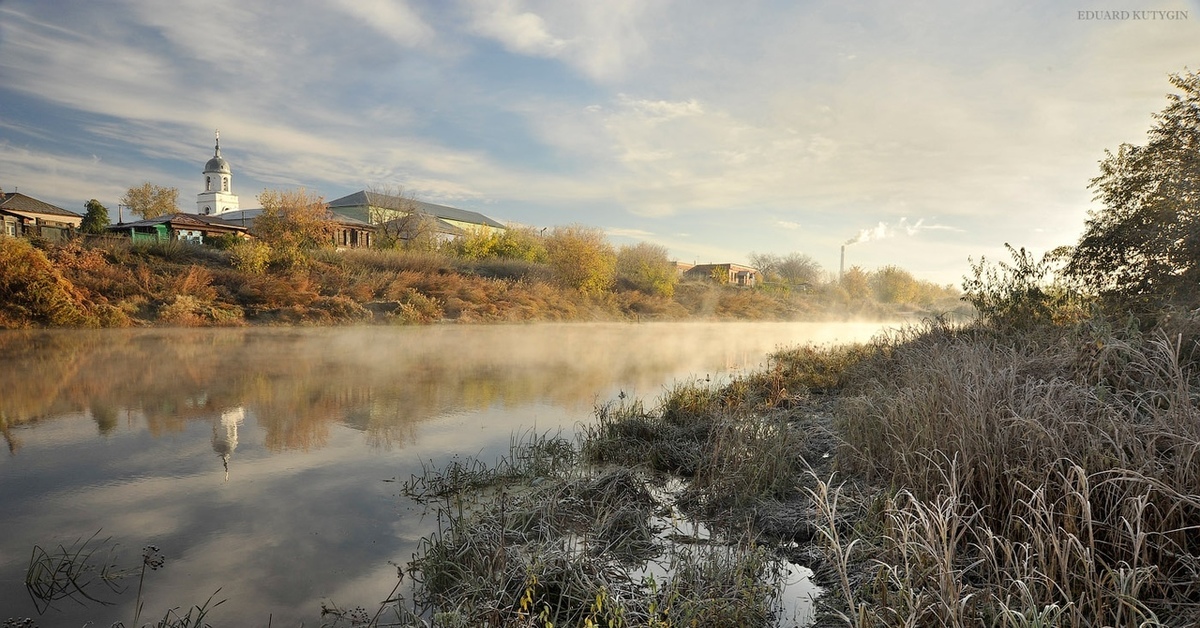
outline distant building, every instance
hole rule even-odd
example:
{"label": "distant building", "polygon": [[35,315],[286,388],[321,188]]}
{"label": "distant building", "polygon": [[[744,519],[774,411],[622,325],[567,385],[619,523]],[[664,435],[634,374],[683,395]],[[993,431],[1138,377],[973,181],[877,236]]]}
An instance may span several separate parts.
{"label": "distant building", "polygon": [[229,234],[245,237],[248,229],[241,225],[216,217],[182,213],[175,213],[144,220],[107,226],[106,230],[111,233],[129,236],[133,242],[143,241],[156,242],[173,240],[190,243],[201,244],[214,237]]}
{"label": "distant building", "polygon": [[504,225],[478,212],[368,191],[360,191],[328,202],[330,210],[336,213],[377,225],[407,218],[413,212],[424,214],[434,219],[439,233],[451,236],[456,236],[473,229],[484,229],[490,231],[505,231]]}
{"label": "distant building", "polygon": [[683,278],[687,280],[710,280],[725,284],[747,286],[753,286],[760,282],[760,273],[756,268],[730,263],[721,264],[705,264],[695,265],[683,272]]}
{"label": "distant building", "polygon": [[80,214],[53,205],[16,192],[0,194],[0,234],[15,237],[38,237],[52,241],[59,241],[69,238],[80,226],[84,217]]}
{"label": "distant building", "polygon": [[203,172],[204,180],[203,190],[197,197],[197,214],[204,215],[218,215],[239,209],[239,201],[237,196],[232,193],[232,173],[230,164],[220,155],[219,130],[216,134],[216,143],[214,156],[206,162]]}

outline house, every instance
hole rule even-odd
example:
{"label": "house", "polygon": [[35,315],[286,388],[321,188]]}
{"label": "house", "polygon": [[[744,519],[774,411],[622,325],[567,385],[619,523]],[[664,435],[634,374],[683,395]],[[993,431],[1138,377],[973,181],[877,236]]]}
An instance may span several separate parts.
{"label": "house", "polygon": [[[376,226],[367,223],[360,220],[329,211],[328,218],[335,226],[332,238],[334,245],[339,248],[366,248],[372,246],[375,240]],[[222,213],[221,218],[252,230],[255,220],[263,213],[261,208],[229,211]]]}
{"label": "house", "polygon": [[724,284],[746,286],[755,286],[760,280],[761,274],[756,268],[730,263],[704,264],[695,265],[684,272],[683,278],[687,280],[709,280]]}
{"label": "house", "polygon": [[37,237],[52,241],[59,241],[69,238],[80,226],[83,220],[83,215],[44,202],[17,192],[0,194],[0,233],[10,236]]}
{"label": "house", "polygon": [[434,224],[439,235],[453,237],[471,230],[482,229],[492,232],[505,230],[504,225],[480,213],[397,196],[367,191],[360,191],[328,202],[329,209],[338,214],[376,225],[404,219],[414,212],[426,215],[435,219]]}
{"label": "house", "polygon": [[239,237],[247,237],[248,227],[218,217],[181,213],[173,213],[157,217],[134,222],[111,225],[105,228],[111,233],[129,236],[134,242],[145,241],[155,242],[173,240],[197,244],[204,243],[214,237],[232,234]]}

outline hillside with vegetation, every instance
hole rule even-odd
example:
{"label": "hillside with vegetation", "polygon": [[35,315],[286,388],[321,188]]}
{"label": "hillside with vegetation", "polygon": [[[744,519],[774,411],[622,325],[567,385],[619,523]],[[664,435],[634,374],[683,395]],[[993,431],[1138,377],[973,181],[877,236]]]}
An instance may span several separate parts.
{"label": "hillside with vegetation", "polygon": [[[821,281],[822,270],[804,255],[759,255],[766,281],[755,287],[725,285],[709,280],[683,282],[664,247],[645,243],[615,248],[598,229],[576,225],[555,228],[544,234],[529,228],[513,227],[501,232],[473,232],[450,242],[439,241],[416,227],[403,237],[381,238],[377,248],[337,250],[330,246],[321,199],[302,192],[266,192],[262,197],[264,213],[255,224],[253,240],[215,239],[203,245],[169,242],[134,242],[114,237],[88,236],[63,244],[0,237],[0,328],[71,327],[401,324],[614,320],[836,320],[969,312],[955,289],[918,280],[902,269],[888,267],[871,273],[854,267],[839,281]],[[786,274],[798,259],[806,270],[802,276]]]}

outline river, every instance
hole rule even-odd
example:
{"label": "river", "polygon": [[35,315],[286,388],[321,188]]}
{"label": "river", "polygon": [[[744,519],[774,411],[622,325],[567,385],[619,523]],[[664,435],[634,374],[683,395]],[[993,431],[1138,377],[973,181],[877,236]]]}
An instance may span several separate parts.
{"label": "river", "polygon": [[138,575],[103,581],[96,572],[79,574],[94,601],[60,600],[44,609],[26,590],[25,575],[35,546],[51,554],[93,537],[91,564],[122,569],[141,567],[143,546],[155,545],[164,557],[163,567],[144,576],[142,623],[158,620],[168,608],[202,604],[211,594],[226,601],[208,617],[216,625],[261,626],[320,625],[321,603],[373,608],[393,589],[397,568],[409,561],[419,539],[437,528],[422,508],[400,495],[400,483],[425,466],[469,455],[489,460],[506,451],[513,435],[532,431],[570,434],[593,417],[593,407],[622,393],[653,401],[675,380],[720,378],[762,365],[770,351],[789,346],[865,340],[882,328],[880,323],[616,323],[379,328],[52,331],[0,333],[0,424],[9,453],[0,464],[0,619],[32,617],[40,626],[131,625]]}

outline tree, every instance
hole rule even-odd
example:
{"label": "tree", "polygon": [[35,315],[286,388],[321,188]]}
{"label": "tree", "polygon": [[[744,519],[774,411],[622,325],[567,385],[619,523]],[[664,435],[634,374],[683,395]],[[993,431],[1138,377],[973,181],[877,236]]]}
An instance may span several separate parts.
{"label": "tree", "polygon": [[1005,329],[1016,329],[1080,320],[1085,310],[1075,288],[1063,281],[1059,270],[1063,259],[1068,257],[1069,251],[1064,247],[1053,250],[1038,258],[1024,248],[1017,249],[1006,243],[1006,247],[1012,259],[1011,263],[1002,262],[990,263],[983,257],[978,263],[971,261],[972,277],[963,277],[963,298],[974,306],[983,320],[994,327]]}
{"label": "tree", "polygon": [[670,261],[666,247],[644,242],[633,245],[622,246],[617,253],[616,262],[616,272],[617,278],[639,291],[668,298],[673,295],[678,276],[675,264]]}
{"label": "tree", "polygon": [[912,303],[916,297],[918,290],[917,282],[909,272],[893,265],[889,265],[877,270],[872,274],[871,281],[877,300],[883,303]]}
{"label": "tree", "polygon": [[855,265],[850,268],[845,270],[840,281],[841,286],[846,292],[849,298],[856,300],[864,300],[871,296],[870,278],[868,273],[859,266]]}
{"label": "tree", "polygon": [[1183,93],[1168,94],[1168,105],[1153,117],[1155,123],[1149,132],[1146,146],[1122,144],[1115,154],[1108,150],[1100,164],[1100,173],[1089,185],[1104,208],[1091,212],[1081,239],[1070,255],[1066,269],[1067,275],[1082,282],[1097,293],[1105,305],[1121,311],[1149,312],[1165,304],[1196,306],[1200,279],[1200,162],[1200,73],[1171,74],[1170,83]]}
{"label": "tree", "polygon": [[265,190],[258,197],[263,212],[255,219],[252,234],[277,249],[303,250],[333,246],[333,236],[337,228],[322,197],[300,189],[290,191]]}
{"label": "tree", "polygon": [[162,187],[146,182],[140,186],[131,187],[120,200],[121,204],[129,207],[133,213],[145,219],[155,218],[164,215],[178,212],[178,189],[173,187]]}
{"label": "tree", "polygon": [[781,259],[779,264],[778,271],[783,280],[792,286],[813,285],[818,284],[822,271],[821,266],[810,256],[800,253],[792,253]]}
{"label": "tree", "polygon": [[80,230],[85,233],[94,234],[101,234],[110,223],[110,220],[107,208],[96,199],[91,199],[85,205],[86,212],[83,220],[80,226]]}
{"label": "tree", "polygon": [[437,248],[438,242],[436,219],[421,210],[416,198],[401,187],[388,187],[373,187],[368,190],[370,209],[369,221],[377,225],[376,246],[384,249],[403,248],[421,250],[431,250]]}
{"label": "tree", "polygon": [[498,235],[494,251],[498,258],[518,259],[530,262],[545,262],[547,258],[546,245],[539,232],[532,227],[509,224],[503,232]]}
{"label": "tree", "polygon": [[818,283],[822,270],[820,265],[812,258],[805,254],[794,252],[784,256],[773,254],[761,254],[752,252],[749,257],[750,264],[761,272],[765,282],[772,283],[782,283],[788,286],[814,285]]}
{"label": "tree", "polygon": [[556,227],[546,239],[547,261],[561,284],[587,293],[596,294],[609,290],[615,279],[616,254],[600,229],[579,225]]}

